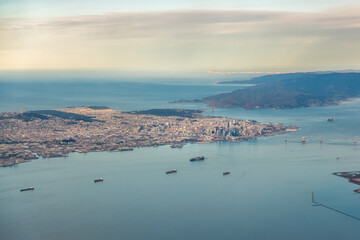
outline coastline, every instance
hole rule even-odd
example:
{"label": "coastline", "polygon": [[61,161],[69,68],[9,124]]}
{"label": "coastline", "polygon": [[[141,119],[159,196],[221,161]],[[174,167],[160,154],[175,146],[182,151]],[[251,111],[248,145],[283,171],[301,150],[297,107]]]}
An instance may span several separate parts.
{"label": "coastline", "polygon": [[[10,166],[42,157],[46,158],[67,157],[69,153],[74,152],[84,153],[106,151],[130,151],[134,148],[167,145],[178,147],[188,143],[209,143],[223,141],[240,142],[255,138],[284,133],[297,130],[297,127],[287,127],[280,124],[266,124],[253,121],[201,115],[199,111],[191,110],[178,110],[166,109],[161,111],[161,116],[153,114],[160,111],[156,109],[145,114],[125,112],[117,110],[89,107],[83,107],[69,108],[57,110],[47,110],[28,112],[10,112],[0,113],[0,127],[2,131],[0,135],[0,166]],[[164,110],[168,113],[165,117]]]}

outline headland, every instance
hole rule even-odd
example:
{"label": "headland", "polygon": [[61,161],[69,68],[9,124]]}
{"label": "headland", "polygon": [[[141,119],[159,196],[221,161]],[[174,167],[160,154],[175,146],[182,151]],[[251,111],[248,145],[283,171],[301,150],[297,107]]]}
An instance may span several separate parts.
{"label": "headland", "polygon": [[[247,87],[230,92],[207,97],[201,99],[193,100],[195,102],[203,102],[210,106],[230,108],[236,107],[250,109],[259,109],[267,108],[286,109],[306,107],[336,105],[354,98],[360,97],[360,73],[355,72],[345,73],[340,73],[317,72],[313,73],[297,73],[269,75],[258,77],[248,81],[239,81],[223,82],[220,84],[253,84],[253,86]],[[186,100],[181,100],[173,102],[186,102]]]}

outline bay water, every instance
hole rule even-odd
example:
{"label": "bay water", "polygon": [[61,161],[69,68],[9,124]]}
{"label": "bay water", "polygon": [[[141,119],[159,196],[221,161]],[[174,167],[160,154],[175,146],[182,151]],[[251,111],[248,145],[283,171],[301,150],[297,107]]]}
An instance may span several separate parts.
{"label": "bay water", "polygon": [[[312,205],[311,194],[315,192],[315,201],[360,218],[360,195],[353,192],[359,186],[349,183],[346,179],[333,176],[332,172],[360,170],[360,101],[356,100],[336,106],[291,109],[287,110],[271,109],[248,110],[235,108],[211,110],[203,104],[185,103],[172,104],[167,102],[180,99],[195,99],[240,88],[236,86],[205,84],[161,84],[120,82],[104,83],[85,82],[51,83],[2,83],[0,85],[0,111],[10,111],[63,108],[70,106],[103,105],[122,110],[140,110],[154,108],[177,108],[206,109],[204,114],[299,126],[299,132],[260,138],[240,143],[223,142],[204,144],[188,144],[179,149],[166,146],[138,148],[131,152],[118,152],[72,153],[66,158],[40,159],[10,167],[0,168],[0,239],[182,239],[328,239],[356,239],[360,233],[360,221],[322,207]],[[207,159],[201,162],[190,162],[189,159],[203,154]],[[35,191],[19,192],[21,188],[35,186]],[[165,175],[165,170],[178,169],[176,174]],[[94,184],[93,179],[104,177],[104,182]],[[335,122],[327,122],[328,117],[335,117]],[[231,171],[230,175],[222,176],[223,171]],[[306,137],[306,144],[301,143],[301,137]]]}

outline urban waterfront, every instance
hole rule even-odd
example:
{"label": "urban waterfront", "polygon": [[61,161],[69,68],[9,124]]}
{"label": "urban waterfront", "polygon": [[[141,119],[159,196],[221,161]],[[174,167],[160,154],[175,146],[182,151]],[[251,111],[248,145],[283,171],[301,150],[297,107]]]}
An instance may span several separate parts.
{"label": "urban waterfront", "polygon": [[148,115],[143,112],[125,112],[102,107],[87,106],[83,107],[69,108],[58,110],[53,110],[18,112],[10,112],[0,113],[0,127],[2,131],[0,135],[0,167],[12,165],[33,159],[37,159],[37,155],[44,157],[66,157],[69,152],[78,152],[82,153],[104,151],[129,151],[136,147],[168,145],[172,147],[181,147],[187,143],[206,143],[224,141],[238,142],[259,137],[296,131],[297,127],[286,127],[280,124],[263,124],[248,120],[243,121],[235,119],[200,115],[201,111],[175,109],[149,110]]}
{"label": "urban waterfront", "polygon": [[[335,172],[360,170],[360,141],[353,143],[353,138],[360,135],[358,125],[360,118],[360,101],[356,100],[341,106],[336,106],[282,110],[271,109],[261,110],[225,109],[206,110],[204,114],[300,126],[298,132],[287,134],[288,142],[284,142],[285,136],[274,136],[236,143],[227,142],[198,144],[187,144],[180,149],[168,146],[136,148],[130,152],[71,153],[67,158],[40,159],[10,167],[0,168],[0,232],[3,239],[176,239],[345,239],[356,238],[360,233],[358,221],[321,207],[313,207],[310,194],[314,192],[317,201],[360,218],[360,195],[352,193],[357,186],[331,174]],[[133,103],[131,110],[165,107],[181,107],[181,104],[168,104],[168,101],[179,99],[184,94],[188,98],[202,97],[212,92],[228,91],[235,86],[202,86],[196,89],[182,85],[183,93],[174,85],[137,85],[150,93],[153,87],[167,89],[164,94],[158,93],[156,99],[151,101],[140,91],[121,101]],[[52,105],[51,96],[44,94],[38,98],[49,99],[48,103],[41,101],[41,108],[30,97],[27,103],[35,109],[53,109],[69,103],[56,102],[57,106]],[[79,93],[79,104],[74,100],[72,105],[93,105],[97,97],[100,105],[105,105],[103,99],[110,96],[99,95],[87,99],[85,90]],[[2,106],[16,106],[25,105],[14,95],[7,101],[6,94],[2,98]],[[204,162],[190,162],[189,158],[202,155],[208,157]],[[183,104],[183,108],[204,109],[205,105]],[[109,103],[112,108],[120,104],[116,96]],[[35,191],[20,192],[21,188],[35,186]],[[166,175],[165,170],[178,169],[176,174]],[[104,177],[104,182],[94,184],[93,179]],[[326,122],[328,117],[334,117],[335,122]],[[301,136],[306,136],[306,144],[301,143]],[[126,84],[120,84],[122,91],[126,92]],[[222,171],[230,171],[231,175],[223,176]],[[1,109],[8,112],[18,109]],[[140,104],[141,99],[147,103]]]}

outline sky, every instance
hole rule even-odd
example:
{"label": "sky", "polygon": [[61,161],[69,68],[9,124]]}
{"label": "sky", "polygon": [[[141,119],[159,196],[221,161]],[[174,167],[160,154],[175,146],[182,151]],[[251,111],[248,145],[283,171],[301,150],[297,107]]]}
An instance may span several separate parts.
{"label": "sky", "polygon": [[155,0],[151,1],[139,0],[126,1],[112,0],[64,0],[60,1],[38,0],[0,0],[0,70],[109,70],[137,72],[204,72],[210,74],[222,74],[258,72],[280,72],[355,69],[360,69],[360,0],[245,0],[241,1],[237,0]]}

